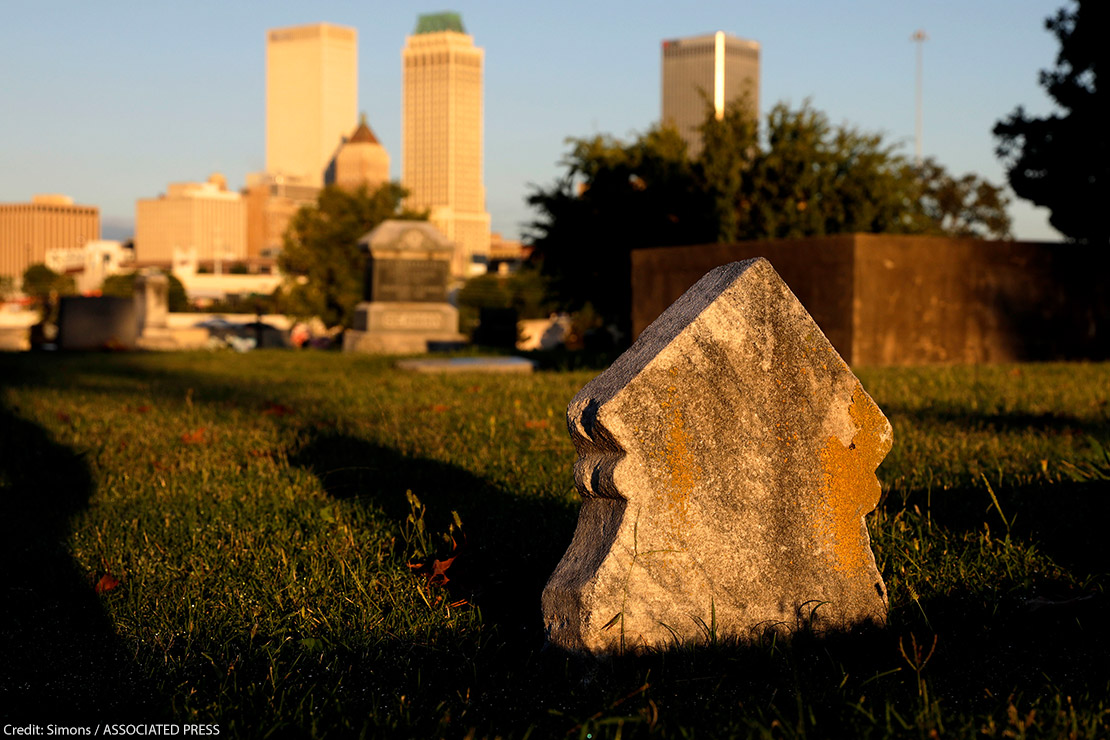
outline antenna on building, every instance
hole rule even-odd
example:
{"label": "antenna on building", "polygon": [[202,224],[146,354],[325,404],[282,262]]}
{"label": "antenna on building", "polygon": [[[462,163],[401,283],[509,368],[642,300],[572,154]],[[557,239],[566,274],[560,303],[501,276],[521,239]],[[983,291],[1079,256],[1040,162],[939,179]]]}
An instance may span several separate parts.
{"label": "antenna on building", "polygon": [[911,39],[917,45],[916,56],[916,88],[915,101],[916,105],[915,128],[915,165],[920,168],[923,161],[922,147],[923,127],[923,44],[929,38],[923,29],[919,29],[912,34]]}

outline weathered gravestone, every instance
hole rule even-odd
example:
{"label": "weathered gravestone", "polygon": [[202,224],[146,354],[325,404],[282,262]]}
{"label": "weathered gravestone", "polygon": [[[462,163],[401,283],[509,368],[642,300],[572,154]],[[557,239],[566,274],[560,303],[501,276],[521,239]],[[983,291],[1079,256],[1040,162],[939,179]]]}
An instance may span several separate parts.
{"label": "weathered gravestone", "polygon": [[136,346],[138,331],[134,302],[130,298],[108,297],[65,296],[59,300],[57,348],[66,350],[132,349]]}
{"label": "weathered gravestone", "polygon": [[460,344],[466,338],[458,332],[458,310],[447,302],[449,266],[455,248],[432,224],[417,221],[387,220],[359,240],[360,249],[367,255],[363,302],[357,305],[352,329],[344,333],[344,350],[382,354],[426,352],[436,344]]}
{"label": "weathered gravestone", "polygon": [[135,275],[133,287],[133,298],[140,333],[153,329],[165,329],[168,321],[169,305],[169,284],[168,277],[158,270],[148,269]]}
{"label": "weathered gravestone", "polygon": [[573,541],[544,589],[542,604],[549,641],[566,649],[602,652],[658,646],[710,635],[746,639],[769,629],[789,631],[805,624],[821,630],[886,619],[886,590],[876,567],[863,517],[875,508],[881,491],[874,471],[892,445],[890,424],[799,302],[765,259],[723,265],[707,274],[645,330],[633,346],[575,396],[568,407],[568,425],[578,456],[573,472],[583,503]]}
{"label": "weathered gravestone", "polygon": [[165,274],[155,269],[147,269],[136,274],[133,286],[133,298],[138,328],[137,346],[142,349],[152,349],[170,350],[179,348],[173,333],[168,327],[169,303],[169,280]]}

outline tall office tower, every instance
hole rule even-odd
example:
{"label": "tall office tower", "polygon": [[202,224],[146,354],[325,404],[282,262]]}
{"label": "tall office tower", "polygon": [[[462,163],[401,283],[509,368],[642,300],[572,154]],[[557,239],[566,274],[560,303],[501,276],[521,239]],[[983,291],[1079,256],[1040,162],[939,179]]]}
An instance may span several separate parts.
{"label": "tall office tower", "polygon": [[45,262],[48,249],[72,249],[82,247],[91,240],[100,239],[100,216],[98,207],[73,204],[73,199],[63,195],[34,195],[29,203],[0,203],[0,276],[12,277],[17,284],[21,282],[23,273],[31,265]]}
{"label": "tall office tower", "polygon": [[329,179],[328,171],[343,140],[358,120],[357,97],[357,33],[353,28],[322,23],[311,25],[269,30],[267,36],[266,126],[266,172],[313,186],[320,186]]}
{"label": "tall office tower", "polygon": [[749,92],[753,113],[759,114],[759,43],[718,31],[713,34],[662,41],[662,122],[675,126],[687,144],[689,155],[696,158],[702,147],[702,138],[698,128],[706,118],[707,102],[711,103],[718,118],[722,116],[726,106],[745,92]]}
{"label": "tall office tower", "polygon": [[408,37],[402,54],[403,76],[402,127],[402,183],[410,192],[409,207],[430,209],[430,219],[456,246],[456,256],[452,266],[452,274],[461,277],[485,271],[490,245],[490,215],[486,212],[482,168],[482,75],[484,51],[473,44],[473,38],[466,34],[458,13],[420,15],[414,34]]}

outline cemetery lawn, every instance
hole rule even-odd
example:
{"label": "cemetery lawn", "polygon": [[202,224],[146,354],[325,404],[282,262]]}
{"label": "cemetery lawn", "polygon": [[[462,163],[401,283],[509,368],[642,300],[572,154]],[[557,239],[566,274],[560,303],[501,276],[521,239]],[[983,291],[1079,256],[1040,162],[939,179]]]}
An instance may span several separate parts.
{"label": "cemetery lawn", "polygon": [[574,454],[563,422],[567,400],[597,371],[541,372],[531,376],[411,375],[393,369],[388,359],[337,354],[264,351],[252,353],[0,355],[0,524],[5,552],[0,637],[0,711],[9,723],[217,722],[221,736],[601,738],[630,737],[1104,737],[1110,734],[1110,659],[1107,525],[1110,501],[1110,364],[1091,364],[862,370],[859,376],[894,426],[895,447],[878,471],[885,495],[868,528],[890,596],[889,624],[851,634],[764,638],[743,646],[714,638],[652,654],[593,661],[545,650],[538,596],[570,540],[579,507],[570,472]]}

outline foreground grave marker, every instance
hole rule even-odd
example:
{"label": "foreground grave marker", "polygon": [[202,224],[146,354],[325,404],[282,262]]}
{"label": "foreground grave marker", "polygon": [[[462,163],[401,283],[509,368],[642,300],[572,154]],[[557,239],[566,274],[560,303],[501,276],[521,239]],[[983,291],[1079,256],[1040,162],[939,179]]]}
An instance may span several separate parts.
{"label": "foreground grave marker", "polygon": [[821,630],[886,619],[886,587],[876,567],[863,517],[875,508],[881,491],[874,471],[891,447],[890,424],[799,302],[764,258],[728,264],[710,272],[665,311],[612,366],[581,389],[568,406],[568,426],[578,454],[574,478],[584,501],[572,543],[544,589],[542,603],[549,641],[566,649],[602,652],[658,646],[706,636],[749,638],[767,629],[791,630],[807,623]]}

